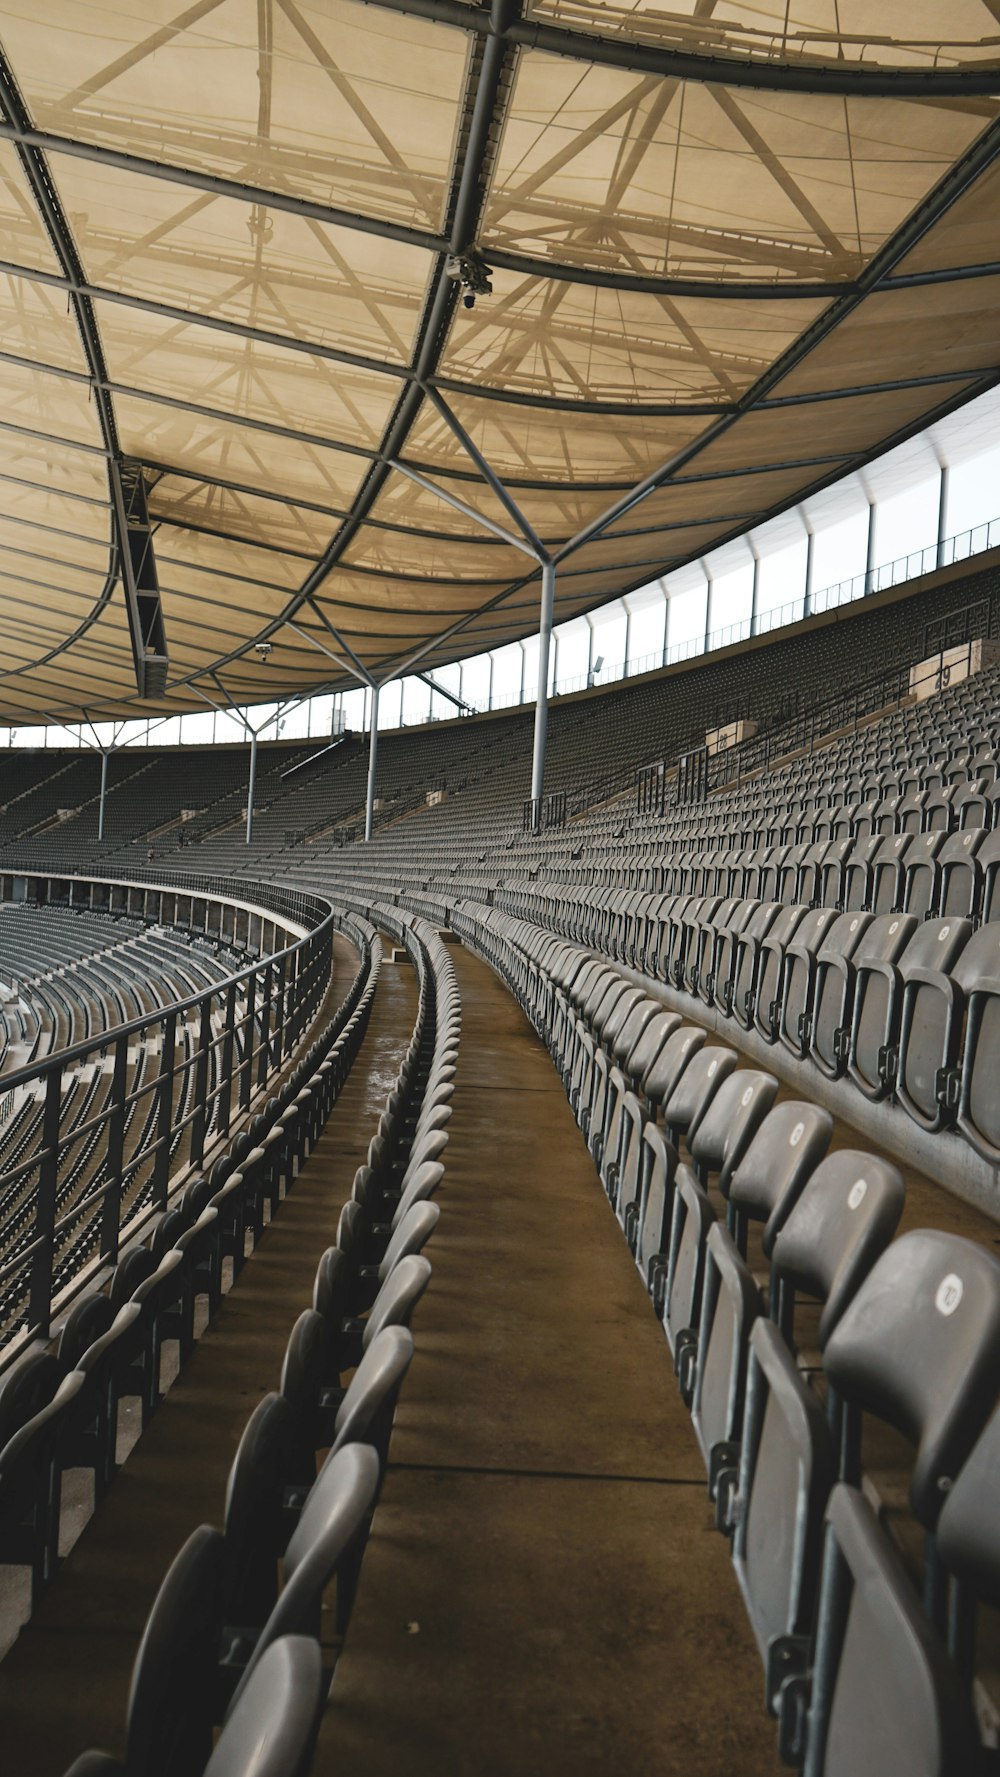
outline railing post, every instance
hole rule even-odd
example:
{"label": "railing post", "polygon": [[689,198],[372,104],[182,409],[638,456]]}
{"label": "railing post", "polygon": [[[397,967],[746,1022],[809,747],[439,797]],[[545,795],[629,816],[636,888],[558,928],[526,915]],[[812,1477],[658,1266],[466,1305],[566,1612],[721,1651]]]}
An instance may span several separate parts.
{"label": "railing post", "polygon": [[166,1205],[170,1163],[170,1140],[174,1117],[174,1072],[176,1021],[176,1012],[168,1012],[163,1021],[163,1045],[161,1057],[161,1069],[158,1083],[157,1128],[157,1141],[152,1186],[152,1200],[160,1210]]}
{"label": "railing post", "polygon": [[128,1038],[123,1034],[115,1041],[106,1167],[107,1183],[103,1201],[100,1250],[102,1259],[113,1264],[118,1258],[124,1152],[125,1104],[127,1079]]}
{"label": "railing post", "polygon": [[35,1337],[47,1338],[50,1330],[52,1283],[54,1266],[53,1246],[59,1154],[59,1138],[62,1086],[62,1069],[58,1065],[47,1075],[43,1115],[42,1152],[40,1157],[35,1219],[35,1238],[41,1242],[32,1258],[29,1284],[28,1325]]}
{"label": "railing post", "polygon": [[260,1014],[260,1042],[256,1078],[258,1088],[262,1087],[266,1081],[271,1055],[271,1038],[272,1004],[274,992],[274,966],[269,963],[265,968],[262,988]]}
{"label": "railing post", "polygon": [[255,971],[248,979],[246,989],[246,1005],[243,1023],[243,1053],[240,1071],[240,1086],[239,1101],[241,1109],[246,1109],[250,1102],[252,1087],[252,1073],[255,1032],[257,975]]}
{"label": "railing post", "polygon": [[190,1162],[193,1167],[200,1168],[204,1155],[207,1120],[207,1097],[209,1062],[212,1039],[211,1015],[213,995],[207,994],[201,1001],[198,1046],[196,1060],[194,1090],[195,1101],[190,1140]]}
{"label": "railing post", "polygon": [[226,995],[225,1018],[218,1090],[218,1127],[221,1135],[226,1135],[230,1127],[233,1077],[235,1013],[236,1009],[236,984],[230,981]]}

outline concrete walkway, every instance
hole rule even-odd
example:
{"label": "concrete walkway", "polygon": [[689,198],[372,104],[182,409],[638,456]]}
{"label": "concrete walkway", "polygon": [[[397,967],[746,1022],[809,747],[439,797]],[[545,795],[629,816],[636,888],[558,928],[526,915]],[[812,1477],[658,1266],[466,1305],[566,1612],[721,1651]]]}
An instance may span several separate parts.
{"label": "concrete walkway", "polygon": [[513,1000],[484,963],[456,949],[463,1004],[462,1043],[430,1288],[415,1317],[416,1355],[400,1404],[386,1482],[321,1737],[316,1777],[655,1777],[758,1777],[779,1771],[773,1726],[763,1708],[763,1674],[738,1594],[726,1542],[713,1528],[700,1455],[679,1397],[666,1345],[547,1054]]}

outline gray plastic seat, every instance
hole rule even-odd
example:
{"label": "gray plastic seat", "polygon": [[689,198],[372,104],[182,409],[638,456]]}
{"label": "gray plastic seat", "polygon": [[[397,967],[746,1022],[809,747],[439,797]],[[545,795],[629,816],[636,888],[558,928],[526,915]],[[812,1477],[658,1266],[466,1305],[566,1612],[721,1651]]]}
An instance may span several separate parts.
{"label": "gray plastic seat", "polygon": [[803,1057],[808,1051],[810,1010],[812,1006],[817,957],[837,916],[835,909],[822,907],[810,910],[799,923],[784,952],[782,974],[778,985],[777,1036],[784,1047],[797,1057]]}
{"label": "gray plastic seat", "polygon": [[968,1697],[962,1694],[956,1673],[922,1609],[899,1556],[860,1491],[840,1484],[833,1490],[828,1504],[815,1659],[809,1685],[793,1680],[783,1700],[783,1744],[793,1758],[805,1740],[803,1777],[958,1777],[979,1767],[978,1741]]}
{"label": "gray plastic seat", "polygon": [[379,1458],[374,1448],[355,1441],[344,1446],[325,1465],[309,1494],[282,1559],[282,1584],[275,1603],[256,1640],[226,1714],[231,1716],[270,1646],[285,1634],[304,1634],[320,1641],[323,1593],[337,1575],[337,1633],[346,1631],[363,1549],[379,1483]]}
{"label": "gray plastic seat", "polygon": [[773,1234],[771,1245],[771,1311],[793,1349],[796,1291],[823,1304],[816,1338],[821,1351],[846,1307],[895,1233],[904,1204],[904,1181],[895,1166],[858,1150],[842,1149],[820,1160]]}
{"label": "gray plastic seat", "polygon": [[[953,970],[953,981],[966,998],[966,1019],[961,1051],[956,1125],[976,1152],[995,1166],[1000,1165],[1000,1094],[997,1090],[998,1066],[1000,1062],[1000,919],[983,926],[968,941]],[[990,835],[1000,841],[1000,832]]]}
{"label": "gray plastic seat", "polygon": [[87,1383],[81,1372],[75,1370],[61,1382],[52,1399],[27,1420],[0,1450],[0,1565],[30,1567],[32,1578],[32,1609],[38,1604],[43,1589],[53,1576],[57,1565],[60,1510],[60,1474],[57,1456],[58,1439],[65,1419]]}
{"label": "gray plastic seat", "polygon": [[376,1335],[365,1352],[336,1414],[331,1456],[351,1442],[367,1442],[376,1449],[384,1468],[398,1395],[413,1357],[414,1341],[409,1329],[401,1326],[389,1326]]}
{"label": "gray plastic seat", "polygon": [[718,1222],[712,1222],[707,1234],[692,1404],[692,1423],[707,1466],[710,1496],[714,1499],[721,1474],[737,1473],[744,1406],[748,1348],[751,1328],[761,1309],[758,1286],[726,1229]]}
{"label": "gray plastic seat", "polygon": [[681,1165],[675,1175],[667,1269],[663,1289],[662,1320],[684,1398],[690,1401],[701,1308],[705,1250],[709,1231],[716,1217],[706,1194],[688,1167]]}
{"label": "gray plastic seat", "polygon": [[[852,1044],[852,1018],[858,969],[866,967],[874,974],[876,965],[894,963],[918,924],[912,916],[894,915],[872,919],[861,912],[844,915],[831,926],[818,957],[810,1033],[810,1054],[815,1064],[829,1078],[840,1078],[846,1068]],[[867,1044],[869,1029],[876,1029],[880,1010],[884,1010],[884,994],[872,991],[861,1039]]]}
{"label": "gray plastic seat", "polygon": [[772,1107],[778,1088],[778,1081],[774,1076],[759,1070],[737,1067],[719,1084],[702,1114],[688,1134],[688,1146],[696,1176],[704,1186],[714,1178],[723,1194],[727,1196],[731,1178]]}
{"label": "gray plastic seat", "polygon": [[819,1396],[804,1381],[782,1336],[771,1321],[759,1316],[751,1328],[743,1426],[736,1496],[725,1498],[720,1488],[716,1508],[722,1523],[733,1530],[733,1563],[765,1671],[765,1702],[773,1714],[777,1709],[781,1687],[793,1673],[806,1667],[819,1577],[823,1514],[834,1476],[834,1447]]}
{"label": "gray plastic seat", "polygon": [[317,1642],[303,1636],[287,1636],[272,1643],[225,1724],[214,1751],[205,1768],[204,1777],[308,1777],[328,1688]]}
{"label": "gray plastic seat", "polygon": [[912,1509],[927,1531],[934,1529],[946,1492],[961,1468],[1000,1392],[1000,1259],[971,1241],[934,1229],[906,1233],[885,1250],[830,1334],[824,1354],[824,1371],[841,1413],[841,1478],[855,1484],[859,1481],[861,1414],[870,1413],[894,1426],[917,1447],[909,1489]]}
{"label": "gray plastic seat", "polygon": [[698,1050],[688,1061],[683,1071],[663,1105],[664,1123],[669,1138],[674,1142],[682,1133],[690,1141],[716,1092],[738,1065],[736,1051],[713,1045]]}
{"label": "gray plastic seat", "polygon": [[771,1106],[723,1187],[729,1206],[726,1220],[742,1255],[746,1254],[749,1222],[763,1223],[762,1244],[765,1255],[769,1256],[777,1233],[809,1177],[827,1150],[834,1122],[828,1112],[809,1102],[793,1100]]}

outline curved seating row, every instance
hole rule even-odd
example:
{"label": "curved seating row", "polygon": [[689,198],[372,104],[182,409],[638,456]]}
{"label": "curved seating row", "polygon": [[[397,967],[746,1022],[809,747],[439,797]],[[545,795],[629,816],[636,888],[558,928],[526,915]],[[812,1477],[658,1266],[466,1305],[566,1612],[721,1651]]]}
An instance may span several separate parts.
{"label": "curved seating row", "polygon": [[[738,1064],[737,1056],[620,978],[584,949],[501,914],[477,921],[457,915],[456,924],[509,984],[551,1051],[663,1330],[703,1456],[718,1526],[732,1541],[733,1564],[764,1666],[764,1701],[777,1720],[780,1752],[812,1777],[898,1772],[930,1777],[992,1769],[975,1728],[976,1615],[1000,1602],[1000,1538],[989,1494],[1000,1460],[1000,1260],[977,1243],[930,1228],[896,1235],[904,1204],[903,1179],[889,1163],[857,1150],[829,1151],[833,1119],[814,1103],[779,1098],[776,1077]],[[904,1434],[906,1455],[879,1447],[879,1427]],[[896,1525],[901,1488],[909,1510]]]}

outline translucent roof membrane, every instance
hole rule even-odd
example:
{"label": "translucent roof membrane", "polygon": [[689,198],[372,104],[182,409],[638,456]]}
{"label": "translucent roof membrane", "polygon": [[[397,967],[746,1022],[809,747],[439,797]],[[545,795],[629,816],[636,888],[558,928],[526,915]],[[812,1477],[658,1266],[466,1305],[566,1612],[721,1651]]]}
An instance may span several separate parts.
{"label": "translucent roof membrane", "polygon": [[754,0],[694,0],[680,6],[525,0],[497,14],[427,0],[417,17],[392,0],[115,0],[8,0],[0,31],[0,721],[124,714],[139,707],[120,570],[118,489],[136,472],[145,484],[169,655],[167,690],[145,712],[200,709],[205,689],[247,701],[400,672],[417,652],[430,664],[535,631],[540,548],[557,555],[556,620],[589,610],[689,561],[904,438],[1000,376],[1000,24],[987,0]]}

